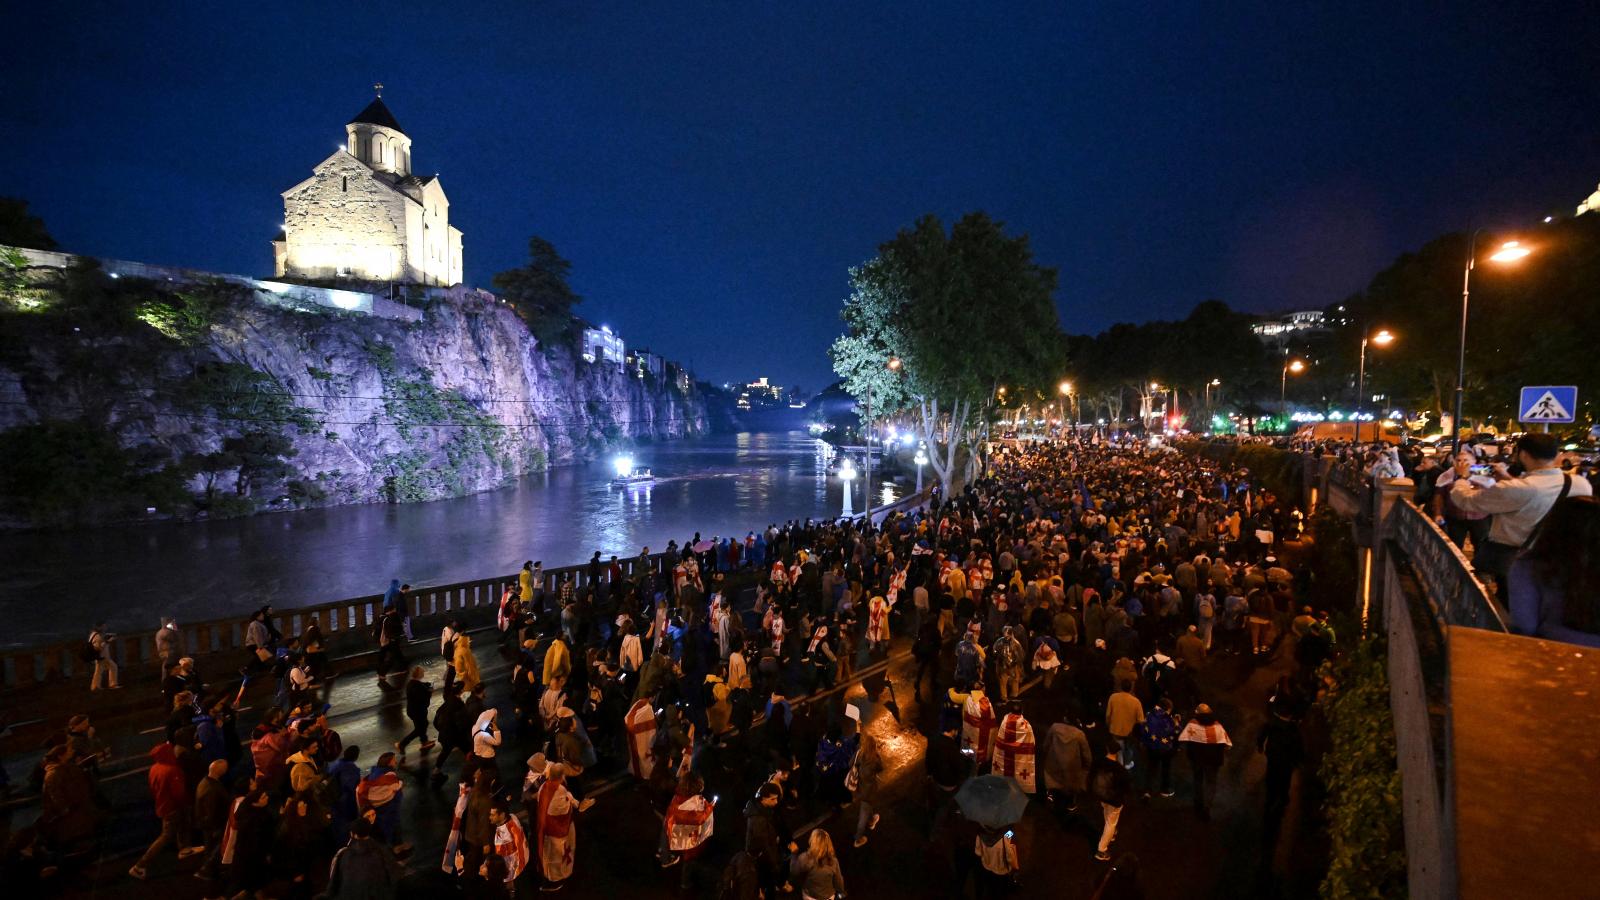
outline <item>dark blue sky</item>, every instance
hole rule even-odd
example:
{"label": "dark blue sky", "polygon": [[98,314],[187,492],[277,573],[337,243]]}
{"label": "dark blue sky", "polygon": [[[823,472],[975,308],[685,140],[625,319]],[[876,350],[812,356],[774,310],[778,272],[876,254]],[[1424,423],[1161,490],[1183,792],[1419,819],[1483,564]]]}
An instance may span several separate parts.
{"label": "dark blue sky", "polygon": [[889,3],[85,3],[7,4],[8,48],[0,62],[0,193],[26,196],[70,251],[267,275],[281,197],[343,139],[343,124],[368,101],[373,80],[412,138],[416,171],[440,173],[464,240],[469,282],[522,262],[527,235],[544,234],[572,261],[583,313],[718,380],[766,375],[815,390],[831,378],[824,350],[836,334],[847,269],[919,214],[984,210],[1033,237],[1038,259],[1061,269],[1059,304],[1068,331],[1094,332],[1115,321],[1178,316],[1208,296],[1251,310],[1322,305],[1356,290],[1399,253],[1469,221],[1516,224],[1575,206],[1600,180],[1600,26],[1579,4],[1271,4]]}

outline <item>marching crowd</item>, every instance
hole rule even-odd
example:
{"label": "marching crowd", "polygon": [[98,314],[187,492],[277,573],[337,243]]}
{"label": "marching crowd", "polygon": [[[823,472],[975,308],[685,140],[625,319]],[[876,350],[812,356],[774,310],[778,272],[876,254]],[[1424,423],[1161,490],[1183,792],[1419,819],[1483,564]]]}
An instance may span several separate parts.
{"label": "marching crowd", "polygon": [[[542,566],[530,560],[501,600],[494,630],[471,633],[453,620],[439,634],[442,679],[408,663],[407,585],[393,583],[373,630],[379,683],[402,698],[410,729],[388,748],[346,746],[319,693],[333,676],[316,622],[290,638],[277,632],[270,607],[251,617],[243,685],[219,694],[176,652],[164,665],[165,739],[152,750],[148,781],[161,832],[127,874],[148,879],[168,855],[197,857],[207,896],[394,897],[407,871],[438,870],[471,896],[506,897],[583,882],[576,850],[597,773],[626,773],[661,817],[655,848],[619,846],[603,833],[607,857],[651,858],[687,887],[719,828],[744,820],[718,882],[722,897],[843,898],[850,880],[827,827],[796,833],[796,822],[841,813],[854,850],[867,846],[888,809],[886,756],[868,726],[900,708],[880,670],[895,636],[910,646],[926,747],[920,754],[926,803],[904,803],[950,854],[955,883],[998,897],[1024,878],[1052,878],[1045,859],[1029,859],[1014,835],[1027,805],[1096,823],[1097,897],[1142,897],[1137,856],[1118,842],[1119,826],[1152,796],[1174,797],[1179,758],[1196,818],[1210,819],[1222,767],[1236,740],[1202,677],[1215,655],[1286,662],[1251,748],[1265,755],[1268,832],[1283,814],[1303,751],[1300,723],[1316,703],[1316,668],[1336,647],[1327,612],[1302,603],[1307,581],[1278,555],[1300,519],[1242,470],[1168,450],[1079,442],[996,450],[981,477],[958,494],[877,524],[792,522],[738,538],[669,545],[662,564],[645,549],[633,576],[596,553],[581,587],[567,574],[548,590]],[[37,827],[13,840],[7,870],[39,873],[94,840],[100,817],[97,767],[107,751],[82,715],[51,743],[39,771],[43,811]],[[408,791],[443,791],[455,801],[442,856],[422,859],[402,804]],[[253,679],[277,685],[268,710],[245,732],[235,710]],[[485,682],[473,641],[496,641],[511,670],[506,684]],[[828,690],[867,669],[865,697]]]}

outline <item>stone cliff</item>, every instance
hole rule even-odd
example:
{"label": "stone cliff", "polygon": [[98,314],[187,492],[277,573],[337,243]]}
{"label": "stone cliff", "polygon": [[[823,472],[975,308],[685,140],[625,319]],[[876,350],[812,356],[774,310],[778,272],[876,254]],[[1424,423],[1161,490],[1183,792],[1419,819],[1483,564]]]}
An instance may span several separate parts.
{"label": "stone cliff", "polygon": [[480,294],[460,291],[427,300],[422,321],[410,323],[309,307],[300,310],[271,305],[249,288],[219,283],[180,286],[108,277],[86,266],[44,283],[13,278],[0,297],[0,502],[6,527],[93,523],[156,516],[191,518],[333,504],[422,501],[493,489],[547,466],[583,460],[636,441],[677,438],[707,432],[713,415],[699,386],[624,373],[617,363],[585,361],[574,346],[540,346],[511,309]]}

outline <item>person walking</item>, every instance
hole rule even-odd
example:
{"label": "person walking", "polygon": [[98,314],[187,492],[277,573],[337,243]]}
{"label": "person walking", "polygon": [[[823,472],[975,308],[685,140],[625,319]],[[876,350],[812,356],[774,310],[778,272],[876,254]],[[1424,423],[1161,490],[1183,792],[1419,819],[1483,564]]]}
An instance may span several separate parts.
{"label": "person walking", "polygon": [[[392,665],[404,669],[405,661],[402,649],[404,637],[400,612],[396,606],[386,605],[374,629],[378,650],[375,666],[379,686],[388,687],[387,677]],[[393,589],[398,590],[398,585]]]}
{"label": "person walking", "polygon": [[574,868],[576,835],[575,820],[580,805],[565,786],[566,769],[560,763],[548,765],[544,774],[545,781],[538,790],[533,814],[538,865],[544,883],[539,890],[546,892],[559,891],[564,887]]}
{"label": "person walking", "polygon": [[433,723],[439,735],[439,752],[434,762],[432,780],[435,785],[442,785],[447,778],[443,770],[445,762],[455,750],[460,750],[466,756],[472,755],[471,721],[461,694],[460,682],[446,688],[441,706],[434,714]]}
{"label": "person walking", "polygon": [[1063,720],[1051,726],[1046,736],[1042,774],[1046,798],[1057,800],[1069,813],[1077,809],[1077,797],[1084,792],[1087,786],[1088,773],[1093,763],[1093,757],[1086,734],[1073,722]]}
{"label": "person walking", "polygon": [[396,756],[391,751],[382,754],[356,789],[358,809],[372,823],[374,832],[399,855],[409,850],[409,846],[401,842],[401,819],[403,784],[394,767]]}
{"label": "person walking", "polygon": [[801,900],[829,900],[844,896],[845,886],[839,864],[831,838],[823,828],[814,828],[810,834],[805,851],[794,858],[791,865],[791,880],[799,889]]}
{"label": "person walking", "polygon": [[118,677],[118,667],[113,657],[112,642],[115,636],[109,631],[106,622],[100,622],[92,630],[87,639],[84,652],[85,660],[93,664],[90,691],[100,690],[103,682],[105,687],[111,689],[121,689]]}
{"label": "person walking", "polygon": [[421,743],[421,750],[425,755],[437,743],[428,738],[428,714],[433,688],[431,683],[425,680],[425,670],[420,666],[413,666],[405,690],[405,709],[407,717],[412,724],[412,730],[394,745],[403,761],[407,747],[413,738],[419,739]]}
{"label": "person walking", "polygon": [[1138,728],[1138,737],[1145,751],[1146,766],[1143,775],[1143,796],[1148,801],[1153,791],[1159,791],[1160,797],[1167,798],[1173,796],[1171,784],[1171,763],[1176,751],[1179,723],[1172,713],[1172,700],[1163,696],[1149,711],[1144,722]]}
{"label": "person walking", "polygon": [[1109,850],[1115,839],[1122,812],[1131,790],[1131,777],[1119,758],[1119,743],[1113,739],[1107,745],[1105,754],[1094,762],[1089,773],[1089,785],[1092,793],[1101,806],[1104,822],[1095,858],[1100,861],[1110,861]]}
{"label": "person walking", "polygon": [[489,708],[481,712],[472,729],[472,751],[462,775],[462,780],[467,780],[480,769],[490,772],[493,782],[498,783],[499,775],[496,759],[497,750],[503,742],[503,737],[498,726],[498,709]]}
{"label": "person walking", "polygon": [[1209,705],[1203,703],[1196,707],[1194,718],[1187,723],[1179,736],[1178,741],[1186,750],[1195,780],[1194,806],[1197,814],[1203,821],[1209,821],[1220,771],[1223,764],[1225,752],[1231,745],[1231,740]]}
{"label": "person walking", "polygon": [[206,854],[197,873],[196,878],[213,879],[217,877],[223,839],[232,798],[224,781],[228,771],[228,763],[220,759],[210,762],[206,777],[201,780],[195,791],[194,816],[194,826],[200,837]]}
{"label": "person walking", "polygon": [[390,847],[373,838],[374,828],[372,823],[362,817],[351,826],[349,843],[334,855],[330,868],[328,886],[324,896],[331,900],[392,900],[396,895],[399,882],[405,872]]}
{"label": "person walking", "polygon": [[1118,690],[1107,699],[1105,716],[1108,732],[1119,748],[1124,767],[1131,770],[1134,766],[1134,750],[1132,739],[1135,729],[1145,721],[1146,717],[1143,705],[1133,692],[1134,680],[1124,678],[1120,681]]}
{"label": "person walking", "polygon": [[1304,747],[1298,722],[1291,717],[1285,703],[1272,703],[1269,717],[1256,741],[1256,747],[1266,758],[1264,818],[1268,832],[1276,833],[1277,826],[1289,802],[1293,775],[1304,757]]}
{"label": "person walking", "polygon": [[178,764],[173,744],[163,742],[150,751],[152,762],[147,777],[156,812],[161,821],[161,831],[139,859],[128,871],[129,876],[142,881],[148,877],[148,866],[168,844],[178,847],[178,858],[182,860],[203,851],[205,846],[193,846],[186,844],[190,839],[190,819],[193,803],[185,777]]}
{"label": "person walking", "polygon": [[454,640],[453,665],[457,682],[463,695],[469,695],[482,681],[477,661],[472,648],[471,636],[462,632],[457,634]]}
{"label": "person walking", "polygon": [[879,781],[883,766],[876,739],[861,726],[856,712],[857,724],[857,749],[849,771],[846,776],[846,787],[852,791],[853,797],[858,806],[857,822],[853,842],[854,847],[859,848],[867,844],[869,832],[874,831],[882,817],[877,811]]}

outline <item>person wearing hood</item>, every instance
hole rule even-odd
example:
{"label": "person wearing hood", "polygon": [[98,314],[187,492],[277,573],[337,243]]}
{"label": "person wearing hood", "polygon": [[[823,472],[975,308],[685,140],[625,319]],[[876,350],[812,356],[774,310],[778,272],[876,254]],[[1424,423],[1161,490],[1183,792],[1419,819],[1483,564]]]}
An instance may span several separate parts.
{"label": "person wearing hood", "polygon": [[371,814],[369,819],[372,823],[374,832],[398,854],[408,849],[408,845],[401,842],[400,829],[403,792],[403,784],[394,767],[395,757],[394,752],[384,752],[356,788],[357,806],[363,815]]}
{"label": "person wearing hood", "polygon": [[575,860],[575,815],[584,808],[565,787],[566,769],[562,764],[548,764],[543,776],[544,780],[537,792],[532,809],[535,849],[539,871],[545,883],[540,887],[543,892],[559,891],[572,874]]}
{"label": "person wearing hood", "polygon": [[333,790],[331,823],[335,844],[341,846],[348,837],[350,826],[360,814],[356,793],[363,778],[357,762],[360,752],[359,746],[344,747],[341,757],[328,767],[326,777]]}
{"label": "person wearing hood", "polygon": [[161,832],[127,874],[141,881],[148,877],[148,866],[164,848],[171,844],[177,846],[179,859],[184,859],[204,851],[204,846],[187,846],[193,802],[187,782],[179,766],[173,745],[163,742],[150,751],[152,762],[147,777],[156,812],[161,821]]}
{"label": "person wearing hood", "polygon": [[1193,771],[1195,784],[1194,807],[1201,820],[1209,820],[1219,776],[1226,750],[1231,747],[1231,739],[1208,705],[1202,703],[1196,708],[1194,718],[1187,723],[1178,738],[1178,743],[1184,747]]}
{"label": "person wearing hood", "polygon": [[460,686],[462,695],[470,693],[482,680],[477,662],[472,650],[472,643],[470,635],[460,632],[455,638],[452,664],[455,671],[455,676]]}
{"label": "person wearing hood", "polygon": [[761,888],[767,897],[777,898],[783,880],[784,844],[788,845],[788,853],[798,850],[796,845],[782,838],[777,816],[783,790],[770,781],[762,784],[744,810],[746,824],[745,849],[754,859]]}
{"label": "person wearing hood", "polygon": [[572,668],[571,654],[565,639],[558,633],[553,639],[546,650],[543,660],[542,673],[542,682],[548,685],[559,679],[564,680],[571,676]]}
{"label": "person wearing hood", "polygon": [[361,818],[352,825],[349,843],[334,855],[330,868],[329,882],[325,895],[330,900],[392,900],[396,895],[398,884],[403,874],[403,869],[388,846],[372,838],[374,831],[372,824]]}
{"label": "person wearing hood", "polygon": [[495,760],[497,751],[504,739],[498,726],[498,709],[491,707],[483,711],[478,717],[472,729],[472,752],[462,777],[466,781],[480,769],[489,771],[494,781],[498,782],[498,770]]}

